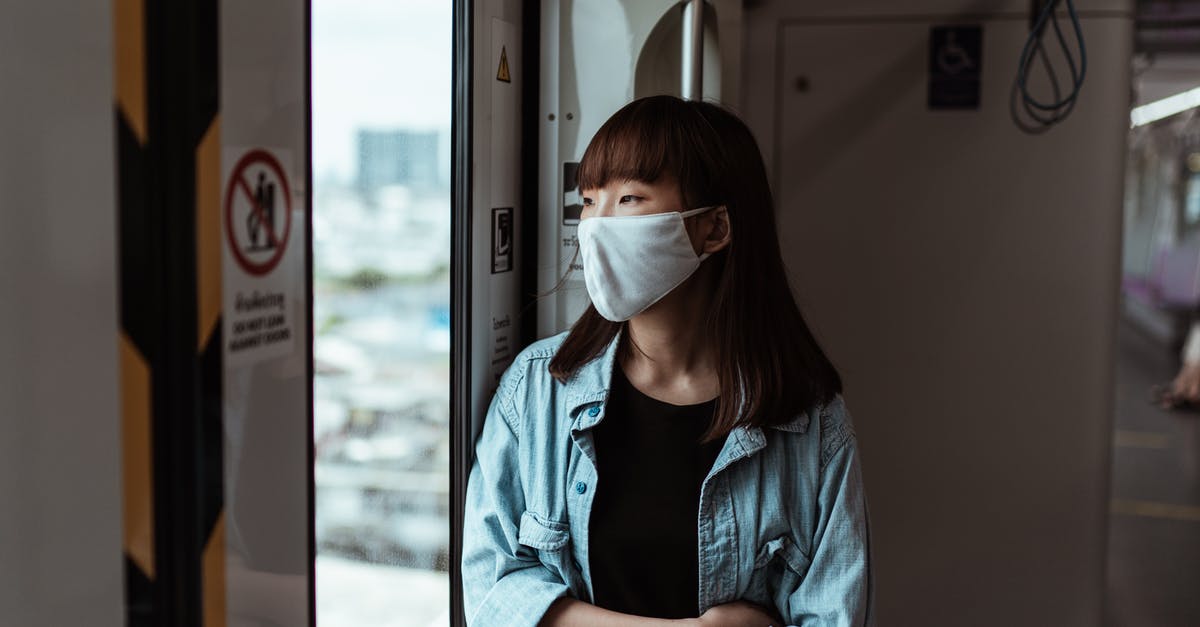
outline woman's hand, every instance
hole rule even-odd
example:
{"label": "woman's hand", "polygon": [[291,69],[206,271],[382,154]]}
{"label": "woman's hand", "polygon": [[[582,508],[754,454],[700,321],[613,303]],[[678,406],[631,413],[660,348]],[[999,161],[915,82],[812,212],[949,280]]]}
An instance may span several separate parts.
{"label": "woman's hand", "polygon": [[1194,406],[1200,403],[1200,362],[1196,361],[1184,362],[1179,372],[1170,384],[1159,386],[1154,386],[1151,391],[1153,401],[1163,409],[1170,410],[1190,405]]}
{"label": "woman's hand", "polygon": [[713,606],[697,619],[696,627],[785,627],[785,623],[761,606],[743,601],[737,601],[729,603]]}
{"label": "woman's hand", "polygon": [[1173,400],[1179,400],[1195,402],[1200,401],[1200,362],[1190,362],[1185,363],[1171,385],[1170,396]]}

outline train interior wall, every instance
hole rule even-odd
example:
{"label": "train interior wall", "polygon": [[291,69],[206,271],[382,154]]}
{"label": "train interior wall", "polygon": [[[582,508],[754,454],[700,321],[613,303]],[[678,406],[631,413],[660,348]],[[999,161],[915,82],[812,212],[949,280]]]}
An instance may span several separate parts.
{"label": "train interior wall", "polygon": [[[772,168],[782,242],[797,298],[845,376],[847,402],[856,420],[871,508],[880,624],[1006,625],[1015,620],[1066,626],[1099,624],[1102,618],[1121,205],[1131,34],[1131,6],[1120,2],[1078,2],[1089,53],[1086,93],[1068,120],[1042,135],[1026,135],[1010,119],[1009,97],[1029,19],[1027,3],[926,2],[901,7],[868,2],[810,7],[787,2],[761,2],[748,7],[743,102]],[[982,28],[980,101],[977,110],[935,111],[928,106],[930,29],[940,26],[977,26]]]}
{"label": "train interior wall", "polygon": [[123,624],[121,439],[116,264],[116,215],[112,14],[110,4],[52,1],[0,4],[0,80],[4,93],[0,103],[0,252],[0,382],[0,497],[5,502],[0,519],[0,624],[29,626],[88,625],[115,627]]}

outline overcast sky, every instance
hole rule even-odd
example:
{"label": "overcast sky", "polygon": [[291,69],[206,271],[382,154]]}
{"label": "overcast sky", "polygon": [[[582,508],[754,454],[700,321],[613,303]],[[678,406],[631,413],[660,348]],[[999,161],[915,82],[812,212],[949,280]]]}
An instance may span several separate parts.
{"label": "overcast sky", "polygon": [[313,174],[319,179],[332,174],[348,180],[355,171],[355,132],[357,128],[439,130],[450,132],[452,25],[450,0],[314,0],[312,17],[313,55]]}

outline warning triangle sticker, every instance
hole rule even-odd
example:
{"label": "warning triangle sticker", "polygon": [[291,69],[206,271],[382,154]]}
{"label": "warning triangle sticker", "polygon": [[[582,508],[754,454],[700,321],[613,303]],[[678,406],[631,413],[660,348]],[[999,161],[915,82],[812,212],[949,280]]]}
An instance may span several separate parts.
{"label": "warning triangle sticker", "polygon": [[502,46],[501,56],[497,73],[496,80],[508,83],[511,83],[511,79],[509,67],[506,54],[506,48]]}

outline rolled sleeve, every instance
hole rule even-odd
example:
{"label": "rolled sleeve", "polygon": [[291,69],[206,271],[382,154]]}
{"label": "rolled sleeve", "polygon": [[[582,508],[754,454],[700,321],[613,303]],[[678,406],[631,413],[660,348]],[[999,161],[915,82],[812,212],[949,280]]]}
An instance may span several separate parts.
{"label": "rolled sleeve", "polygon": [[544,566],[533,549],[518,542],[520,520],[525,508],[522,479],[520,472],[518,437],[510,422],[511,403],[509,390],[502,384],[488,411],[476,448],[476,459],[468,479],[464,520],[462,570],[464,610],[468,625],[488,627],[520,627],[536,625],[554,601],[568,593],[568,586],[553,572]]}
{"label": "rolled sleeve", "polygon": [[811,563],[805,576],[788,599],[787,618],[789,625],[803,627],[860,627],[873,624],[873,575],[871,571],[868,512],[861,476],[856,443],[852,435],[846,434],[823,468],[819,498],[820,516],[813,539]]}
{"label": "rolled sleeve", "polygon": [[1181,356],[1182,361],[1186,364],[1200,364],[1200,321],[1193,322],[1189,330]]}

